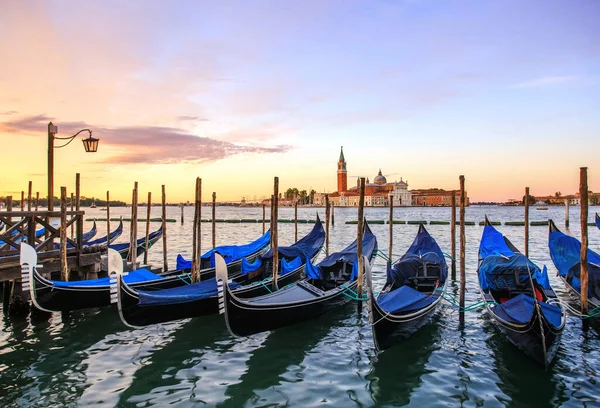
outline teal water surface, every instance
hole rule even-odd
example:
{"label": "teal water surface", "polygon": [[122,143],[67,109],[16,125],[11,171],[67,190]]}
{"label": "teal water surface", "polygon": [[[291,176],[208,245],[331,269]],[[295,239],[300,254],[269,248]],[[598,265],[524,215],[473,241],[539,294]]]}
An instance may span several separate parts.
{"label": "teal water surface", "polygon": [[[336,407],[405,406],[600,406],[600,328],[595,325],[585,332],[579,319],[569,316],[555,363],[546,371],[524,356],[494,329],[482,309],[466,313],[462,325],[456,308],[445,302],[432,323],[407,340],[379,355],[374,349],[366,308],[358,314],[355,302],[310,322],[245,338],[233,338],[228,333],[221,316],[185,320],[134,330],[126,328],[112,308],[53,314],[49,320],[32,321],[1,315],[0,350],[0,406],[104,406],[108,407],[191,406],[249,407],[264,406],[329,406]],[[534,263],[547,264],[552,285],[563,299],[568,299],[547,251],[547,227],[531,227],[529,252]],[[480,300],[476,279],[477,249],[483,226],[466,226],[467,304]],[[169,263],[174,266],[177,253],[191,256],[192,208],[186,208],[186,223],[168,223]],[[331,252],[342,248],[356,238],[356,225],[346,225],[345,220],[356,220],[356,208],[335,208],[335,225],[331,230]],[[248,242],[261,234],[263,227],[259,224],[217,224],[217,244]],[[472,207],[466,210],[467,221],[482,221],[485,214],[497,221],[517,221],[523,218],[523,207]],[[396,220],[450,220],[449,208],[396,208]],[[394,254],[397,259],[408,248],[417,231],[418,225],[394,225]],[[263,209],[218,207],[217,218],[261,219]],[[564,223],[564,208],[551,206],[548,211],[531,210],[530,220],[555,219],[560,228]],[[450,252],[450,225],[426,226],[445,252]],[[519,248],[523,249],[523,227],[497,226]],[[371,225],[381,249],[387,252],[389,225]],[[378,258],[373,267],[376,291],[385,282],[385,262]],[[280,244],[291,244],[294,239],[294,224],[279,224]],[[367,208],[366,219],[388,219],[388,208]],[[590,248],[600,251],[600,230],[589,226]],[[571,234],[579,236],[578,207],[571,207]],[[313,218],[317,211],[324,220],[324,209],[300,208],[299,219]],[[156,245],[150,252],[151,264],[162,265],[162,245]],[[210,224],[202,223],[203,248],[209,249]],[[280,218],[293,218],[293,209],[281,208]],[[299,237],[311,230],[312,224],[299,224]],[[170,207],[168,217],[179,219],[179,209]],[[106,216],[98,209],[86,211],[86,216]],[[124,208],[111,210],[111,216],[128,213]],[[99,235],[106,231],[105,223],[98,223]],[[458,285],[453,282],[449,290],[458,295]],[[590,223],[599,207],[590,208]],[[153,208],[153,216],[159,216],[160,208]]]}

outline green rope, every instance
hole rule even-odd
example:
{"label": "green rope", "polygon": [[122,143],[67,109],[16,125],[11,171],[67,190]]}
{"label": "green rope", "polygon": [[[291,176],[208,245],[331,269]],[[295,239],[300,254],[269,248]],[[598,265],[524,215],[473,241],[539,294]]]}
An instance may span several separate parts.
{"label": "green rope", "polygon": [[188,278],[190,278],[190,282],[188,282],[184,279],[180,276],[182,275],[176,275],[177,277],[187,285],[190,285],[191,279],[189,276],[188,274]]}
{"label": "green rope", "polygon": [[459,308],[460,311],[470,311],[475,310],[488,305],[493,305],[498,304],[495,302],[479,301],[472,304],[468,306],[462,307],[457,299],[451,294],[441,289],[436,289],[436,291],[442,293],[443,298],[452,305]]}
{"label": "green rope", "polygon": [[269,293],[272,293],[271,289],[269,289],[269,288],[265,283],[264,284],[265,280],[262,280],[258,282],[262,285],[262,286],[266,288]]}

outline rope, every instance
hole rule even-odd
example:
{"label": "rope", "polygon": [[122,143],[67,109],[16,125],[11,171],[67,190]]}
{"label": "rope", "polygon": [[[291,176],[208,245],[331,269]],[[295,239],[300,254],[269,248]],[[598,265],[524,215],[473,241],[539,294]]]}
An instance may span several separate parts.
{"label": "rope", "polygon": [[452,305],[458,308],[462,311],[469,311],[476,310],[489,305],[493,305],[497,304],[496,302],[478,301],[468,306],[461,307],[459,302],[456,297],[449,293],[439,288],[435,291],[442,293],[442,298]]}
{"label": "rope", "polygon": [[455,261],[457,260],[450,255],[444,252],[443,251],[443,255],[448,258],[452,260],[453,262],[457,262]]}
{"label": "rope", "polygon": [[269,293],[272,293],[271,289],[269,289],[269,287],[265,284],[265,280],[262,280],[258,282],[263,286],[264,287],[266,288]]}
{"label": "rope", "polygon": [[581,311],[575,308],[568,303],[557,298],[558,299],[550,299],[547,303],[552,305],[559,304],[566,309],[573,315],[582,319],[594,318],[600,316],[600,306],[596,307],[588,312],[588,314],[582,314]]}
{"label": "rope", "polygon": [[[185,283],[186,285],[190,285],[191,283],[188,282],[181,277],[181,275],[176,275],[178,279],[179,279]],[[190,280],[191,282],[191,277]],[[187,273],[186,274],[187,276]],[[189,275],[188,276],[189,278]]]}

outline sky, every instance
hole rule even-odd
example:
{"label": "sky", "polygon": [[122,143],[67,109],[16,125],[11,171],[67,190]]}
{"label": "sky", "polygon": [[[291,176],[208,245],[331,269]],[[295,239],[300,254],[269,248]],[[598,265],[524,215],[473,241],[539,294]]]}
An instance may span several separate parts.
{"label": "sky", "polygon": [[0,195],[19,195],[31,179],[35,190],[45,197],[47,178],[47,123],[53,120],[62,138],[88,127],[100,141],[98,153],[85,153],[80,138],[66,147],[55,150],[55,192],[65,185],[69,194],[74,188],[76,171],[82,174],[82,195],[95,196],[130,201],[134,181],[138,181],[142,198],[148,190],[157,198],[164,183],[168,202],[193,200],[196,176],[203,179],[203,201],[215,191],[219,202],[259,198],[272,194],[274,175],[279,177],[280,191],[291,187],[328,193],[337,189],[336,168],[340,146],[344,146],[350,186],[358,175],[373,179],[380,168],[389,181],[403,179],[413,188],[458,188],[458,176],[464,173],[470,201],[502,201],[523,196],[526,185],[534,195],[567,194],[578,191],[580,166],[588,166],[589,190],[600,191],[600,166],[596,147],[600,138],[600,2],[595,0],[485,1],[370,0],[244,1],[32,1],[4,2],[0,16],[0,143],[1,159]]}

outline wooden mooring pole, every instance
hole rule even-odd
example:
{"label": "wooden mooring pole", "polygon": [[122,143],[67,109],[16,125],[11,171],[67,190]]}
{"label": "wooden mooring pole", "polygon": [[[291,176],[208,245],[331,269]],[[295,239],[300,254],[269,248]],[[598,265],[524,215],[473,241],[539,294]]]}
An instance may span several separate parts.
{"label": "wooden mooring pole", "polygon": [[213,192],[212,195],[212,248],[216,248],[216,196],[216,192]]}
{"label": "wooden mooring pole", "polygon": [[110,244],[110,196],[109,191],[107,191],[106,196],[107,224],[107,249]]}
{"label": "wooden mooring pole", "polygon": [[28,211],[32,211],[32,181],[29,181],[28,188],[28,195],[27,204]]}
{"label": "wooden mooring pole", "polygon": [[162,226],[163,249],[163,270],[164,272],[168,271],[167,248],[167,239],[166,216],[166,194],[165,185],[162,185],[162,223],[161,228]]}
{"label": "wooden mooring pole", "polygon": [[148,265],[149,240],[150,219],[151,217],[151,192],[148,192],[147,207],[146,227],[145,242],[145,251],[143,261],[144,265]]}
{"label": "wooden mooring pole", "polygon": [[335,223],[334,218],[334,201],[330,202],[331,221],[331,226],[333,227]]}
{"label": "wooden mooring pole", "polygon": [[[74,193],[71,193],[71,205],[70,207],[71,211],[74,211],[75,202],[74,197]],[[71,225],[71,239],[75,238],[74,237],[74,228],[75,226],[73,222]]]}
{"label": "wooden mooring pole", "polygon": [[[81,180],[80,173],[76,173],[75,200],[75,209],[76,211],[80,211],[81,189]],[[78,240],[82,239],[83,233],[83,219],[81,219],[81,221],[77,223],[76,227],[76,231],[75,233]]]}
{"label": "wooden mooring pole", "polygon": [[464,312],[465,301],[466,279],[465,254],[466,241],[465,236],[465,179],[464,175],[460,175],[459,179],[460,183],[460,297],[459,295],[460,313],[463,314]]}
{"label": "wooden mooring pole", "polygon": [[[587,167],[580,167],[580,185],[579,190],[581,215],[580,213],[581,235],[580,264],[581,295],[581,313],[586,316],[588,312],[588,227],[587,223],[588,219],[588,192]],[[587,319],[583,319],[584,327],[587,325]]]}
{"label": "wooden mooring pole", "polygon": [[568,230],[570,222],[569,219],[569,210],[570,202],[569,198],[564,200],[565,204],[565,226]]}
{"label": "wooden mooring pole", "polygon": [[263,202],[262,209],[262,234],[264,235],[266,231],[265,228],[265,224],[266,210],[266,206]]}
{"label": "wooden mooring pole", "polygon": [[39,192],[36,192],[35,210],[36,211],[38,211],[39,201]]}
{"label": "wooden mooring pole", "polygon": [[295,229],[294,242],[297,242],[298,240],[298,200],[295,200],[294,207],[294,227]]}
{"label": "wooden mooring pole", "polygon": [[200,183],[200,178],[197,176],[195,185],[194,208],[193,231],[193,243],[192,266],[192,281],[197,283],[200,279],[200,259],[198,255],[199,251],[197,250],[199,238],[198,233],[198,225],[201,221],[199,218],[199,212],[200,210],[199,205]]}
{"label": "wooden mooring pole", "polygon": [[456,280],[456,220],[456,190],[452,190],[452,202],[451,225],[451,255],[452,259],[451,272],[451,276],[452,280]]}
{"label": "wooden mooring pole", "polygon": [[184,204],[182,203],[180,204],[181,216],[181,224],[184,224]]}
{"label": "wooden mooring pole", "polygon": [[22,212],[25,211],[25,195],[24,191],[21,191],[21,193],[20,208]]}
{"label": "wooden mooring pole", "polygon": [[137,221],[138,191],[138,181],[134,182],[134,187],[132,195],[132,209],[131,216],[130,239],[130,243],[129,260],[131,263],[131,269],[136,271],[137,251]]}
{"label": "wooden mooring pole", "polygon": [[524,221],[524,229],[525,227],[524,236],[524,252],[526,257],[530,256],[529,255],[528,247],[529,245],[529,191],[530,191],[529,187],[526,187],[525,190]]}
{"label": "wooden mooring pole", "polygon": [[[363,252],[363,241],[364,219],[364,206],[365,184],[365,177],[360,177],[360,190],[357,225],[357,250],[358,270],[357,297],[362,300],[363,285],[363,271],[364,267]],[[362,311],[362,301],[360,300],[357,303],[357,308],[359,315]]]}
{"label": "wooden mooring pole", "polygon": [[61,211],[60,220],[61,224],[60,229],[60,256],[61,274],[62,280],[66,282],[69,281],[68,267],[67,262],[67,231],[66,233],[67,225],[66,213],[67,211],[67,194],[66,187],[62,186],[61,189]]}
{"label": "wooden mooring pole", "polygon": [[328,194],[326,194],[325,197],[326,208],[325,209],[325,222],[326,242],[326,255],[329,255],[329,243],[330,239],[329,235],[330,211],[330,206]]}
{"label": "wooden mooring pole", "polygon": [[275,199],[273,195],[271,195],[270,208],[270,245],[272,249],[273,247],[273,231],[272,227],[274,223],[273,214],[274,216],[274,203]]}
{"label": "wooden mooring pole", "polygon": [[393,254],[393,217],[394,209],[393,196],[390,196],[389,209],[389,240],[388,261],[391,266]]}
{"label": "wooden mooring pole", "polygon": [[278,213],[279,181],[278,177],[274,177],[274,189],[273,222],[271,226],[271,232],[273,239],[273,291],[278,290],[278,275],[279,265],[278,242]]}

